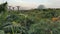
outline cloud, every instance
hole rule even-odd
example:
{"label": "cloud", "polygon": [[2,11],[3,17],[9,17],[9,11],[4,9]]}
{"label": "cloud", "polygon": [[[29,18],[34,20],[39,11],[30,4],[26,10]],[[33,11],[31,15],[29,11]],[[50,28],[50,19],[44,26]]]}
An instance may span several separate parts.
{"label": "cloud", "polygon": [[12,1],[14,0],[9,0],[8,3],[8,5],[13,6],[20,6],[30,8],[35,8],[37,5],[37,3],[33,2],[32,3],[21,0],[17,1],[18,0]]}
{"label": "cloud", "polygon": [[[5,1],[3,2],[8,1],[8,5],[15,6],[19,5],[20,6],[32,8],[34,8],[42,4],[46,6],[46,7],[55,8],[60,8],[60,3],[59,5],[60,1],[60,0],[3,0]],[[2,3],[2,0],[0,0],[0,3]]]}
{"label": "cloud", "polygon": [[60,1],[60,0],[49,0],[48,3],[49,1],[48,6],[48,7],[53,8],[60,8],[60,3],[59,5]]}

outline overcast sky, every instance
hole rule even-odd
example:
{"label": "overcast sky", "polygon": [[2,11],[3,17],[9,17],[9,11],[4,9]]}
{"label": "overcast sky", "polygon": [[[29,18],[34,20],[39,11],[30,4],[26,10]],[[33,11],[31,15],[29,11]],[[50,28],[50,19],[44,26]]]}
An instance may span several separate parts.
{"label": "overcast sky", "polygon": [[2,3],[6,1],[8,2],[8,5],[13,6],[19,6],[17,5],[25,7],[34,8],[42,4],[46,6],[46,7],[55,8],[60,8],[60,3],[59,5],[60,1],[60,0],[0,0],[0,3]]}

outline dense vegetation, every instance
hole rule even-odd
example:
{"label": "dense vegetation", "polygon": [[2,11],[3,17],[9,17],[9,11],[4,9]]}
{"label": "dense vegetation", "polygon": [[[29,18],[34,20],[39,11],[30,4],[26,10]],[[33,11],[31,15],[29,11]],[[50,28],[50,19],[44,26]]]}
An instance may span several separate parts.
{"label": "dense vegetation", "polygon": [[[3,33],[8,34],[60,34],[60,16],[59,18],[60,14],[60,9],[41,9],[40,11],[40,9],[26,10],[15,11],[11,10],[13,11],[8,11],[7,7],[7,3],[4,3],[0,5],[0,34],[5,34]],[[3,6],[3,7],[2,8],[2,6]],[[54,19],[53,20],[53,18],[54,18]]]}

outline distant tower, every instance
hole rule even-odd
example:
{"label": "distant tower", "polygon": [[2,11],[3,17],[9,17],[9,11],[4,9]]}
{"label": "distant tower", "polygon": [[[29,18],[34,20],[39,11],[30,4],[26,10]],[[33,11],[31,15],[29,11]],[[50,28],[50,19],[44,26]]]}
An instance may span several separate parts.
{"label": "distant tower", "polygon": [[16,6],[19,12],[20,9],[20,6]]}
{"label": "distant tower", "polygon": [[11,11],[11,6],[7,7],[9,8],[9,11]]}
{"label": "distant tower", "polygon": [[16,7],[12,7],[13,12],[14,10],[14,8]]}

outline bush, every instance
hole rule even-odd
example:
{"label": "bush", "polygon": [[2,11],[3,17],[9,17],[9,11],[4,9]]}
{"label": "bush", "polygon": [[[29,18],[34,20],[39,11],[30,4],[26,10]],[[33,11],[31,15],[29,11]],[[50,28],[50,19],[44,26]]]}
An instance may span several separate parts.
{"label": "bush", "polygon": [[43,20],[39,21],[41,22],[31,25],[29,32],[29,34],[60,34],[60,23],[59,22],[55,22]]}

